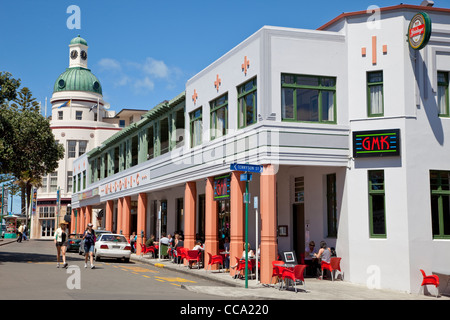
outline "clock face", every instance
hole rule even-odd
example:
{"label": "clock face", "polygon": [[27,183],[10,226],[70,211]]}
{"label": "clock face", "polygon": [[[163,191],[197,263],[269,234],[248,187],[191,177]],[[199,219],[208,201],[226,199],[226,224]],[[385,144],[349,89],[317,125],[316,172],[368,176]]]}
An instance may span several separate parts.
{"label": "clock face", "polygon": [[81,53],[81,57],[84,61],[85,60],[87,59],[87,55],[86,51],[82,50]]}
{"label": "clock face", "polygon": [[72,50],[70,54],[71,59],[76,59],[78,55],[78,52],[76,50]]}

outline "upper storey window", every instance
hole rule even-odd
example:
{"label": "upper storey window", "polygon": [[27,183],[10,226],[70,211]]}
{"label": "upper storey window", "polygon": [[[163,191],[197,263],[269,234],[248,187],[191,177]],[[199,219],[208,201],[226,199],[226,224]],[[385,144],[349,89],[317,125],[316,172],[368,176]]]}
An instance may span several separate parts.
{"label": "upper storey window", "polygon": [[374,72],[367,72],[367,90],[368,112],[368,117],[379,117],[384,115],[384,109],[383,86],[383,71],[376,71]]}
{"label": "upper storey window", "polygon": [[210,119],[211,123],[210,124],[211,140],[225,135],[227,134],[228,124],[228,94],[226,94],[210,102],[210,111],[211,115]]}
{"label": "upper storey window", "polygon": [[256,78],[253,79],[238,87],[238,127],[241,128],[245,127],[257,122],[257,83]]}
{"label": "upper storey window", "polygon": [[281,74],[281,81],[282,86],[281,91],[281,102],[282,120],[291,121],[311,122],[332,123],[336,123],[336,77],[330,77],[303,75],[299,75]]}
{"label": "upper storey window", "polygon": [[445,117],[449,117],[450,115],[449,104],[449,74],[446,72],[438,72],[438,92],[437,96],[438,102],[438,108],[439,116]]}

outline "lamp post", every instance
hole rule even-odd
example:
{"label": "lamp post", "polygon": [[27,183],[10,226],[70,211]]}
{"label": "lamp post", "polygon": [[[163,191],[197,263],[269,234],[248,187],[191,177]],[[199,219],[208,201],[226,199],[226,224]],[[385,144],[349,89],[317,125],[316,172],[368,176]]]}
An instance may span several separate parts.
{"label": "lamp post", "polygon": [[[66,210],[66,215],[68,215],[71,219],[71,214],[72,210],[70,202],[68,205],[67,203]],[[72,223],[72,221],[69,222]]]}

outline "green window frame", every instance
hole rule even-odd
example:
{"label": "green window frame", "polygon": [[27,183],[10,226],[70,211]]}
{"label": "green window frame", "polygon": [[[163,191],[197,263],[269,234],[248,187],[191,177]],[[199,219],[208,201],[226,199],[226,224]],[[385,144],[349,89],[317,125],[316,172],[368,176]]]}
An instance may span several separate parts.
{"label": "green window frame", "polygon": [[326,175],[327,187],[327,219],[328,233],[328,237],[337,237],[337,202],[336,179],[336,173]]}
{"label": "green window frame", "polygon": [[238,129],[243,128],[248,126],[257,122],[257,79],[253,78],[247,82],[237,88],[238,92]]}
{"label": "green window frame", "polygon": [[216,138],[226,135],[228,130],[228,93],[225,94],[210,102],[210,139],[213,140]]}
{"label": "green window frame", "polygon": [[432,224],[432,233],[434,239],[450,239],[450,171],[445,171],[431,170],[430,173],[431,206]]}
{"label": "green window frame", "polygon": [[449,73],[447,72],[439,72],[437,73],[438,81],[438,90],[437,97],[438,113],[440,117],[450,117],[449,88]]}
{"label": "green window frame", "polygon": [[337,124],[336,89],[336,77],[328,76],[298,75],[292,74],[281,74],[281,112],[283,121],[308,122],[313,122]]}
{"label": "green window frame", "polygon": [[190,121],[190,142],[191,148],[202,144],[202,107],[199,108],[189,113]]}
{"label": "green window frame", "polygon": [[385,198],[385,185],[384,170],[368,170],[369,198],[369,216],[370,238],[386,238],[387,234],[386,229],[386,221]]}
{"label": "green window frame", "polygon": [[367,112],[369,117],[380,117],[384,116],[384,100],[383,77],[383,71],[374,71],[372,72],[367,72],[367,108],[368,108]]}

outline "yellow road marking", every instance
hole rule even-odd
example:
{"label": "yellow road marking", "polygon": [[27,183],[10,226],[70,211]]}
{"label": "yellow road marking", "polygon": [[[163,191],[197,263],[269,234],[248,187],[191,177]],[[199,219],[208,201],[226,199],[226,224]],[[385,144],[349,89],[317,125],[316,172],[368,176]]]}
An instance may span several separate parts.
{"label": "yellow road marking", "polygon": [[159,281],[162,280],[160,281],[177,282],[186,282],[195,283],[197,282],[189,280],[182,278],[178,278],[180,277],[173,278],[159,277],[155,276],[155,279]]}

